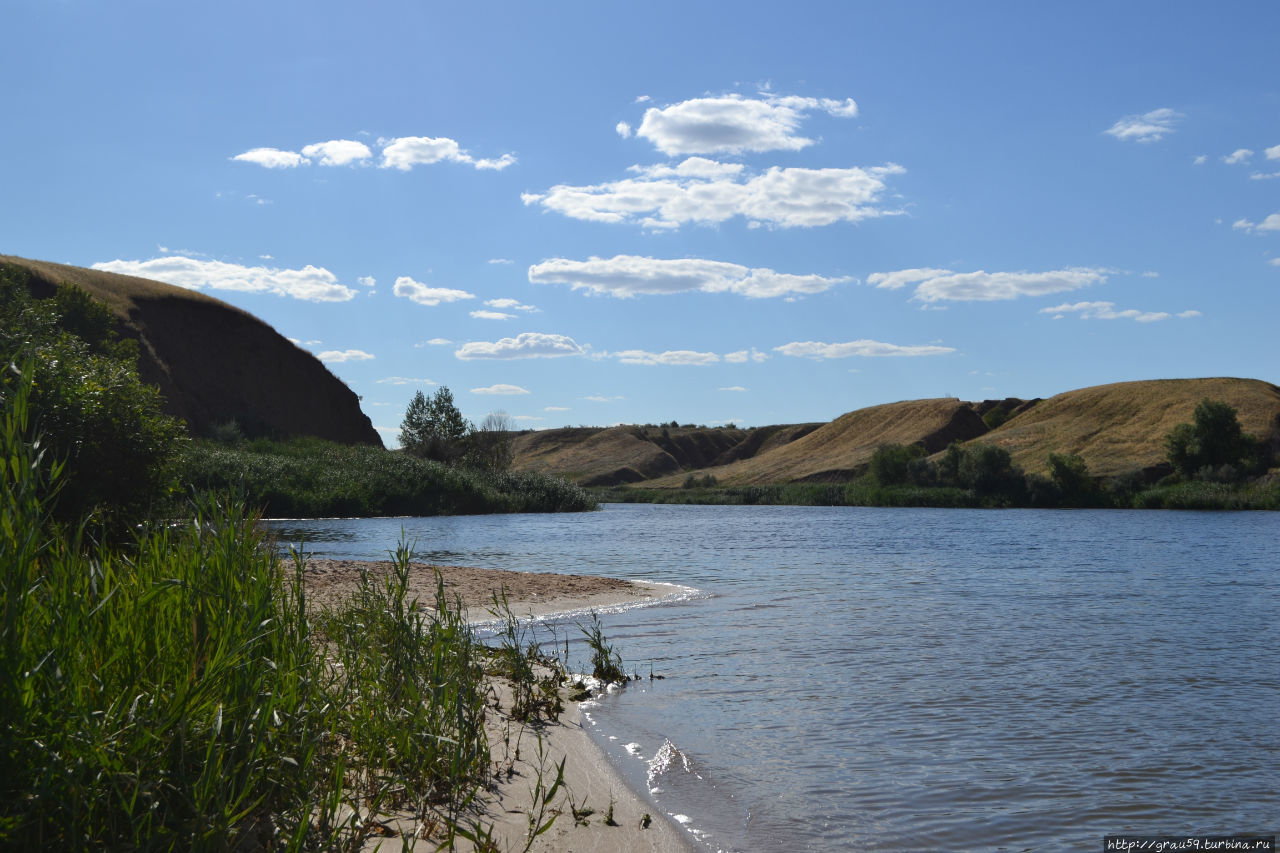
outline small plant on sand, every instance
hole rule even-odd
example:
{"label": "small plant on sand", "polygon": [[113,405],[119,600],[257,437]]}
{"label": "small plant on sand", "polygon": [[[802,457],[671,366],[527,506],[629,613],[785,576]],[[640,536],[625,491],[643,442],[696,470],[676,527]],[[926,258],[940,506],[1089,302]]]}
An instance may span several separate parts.
{"label": "small plant on sand", "polygon": [[624,683],[629,680],[623,668],[621,656],[606,639],[598,615],[593,610],[590,614],[592,621],[591,626],[580,626],[591,652],[592,676],[603,683]]}

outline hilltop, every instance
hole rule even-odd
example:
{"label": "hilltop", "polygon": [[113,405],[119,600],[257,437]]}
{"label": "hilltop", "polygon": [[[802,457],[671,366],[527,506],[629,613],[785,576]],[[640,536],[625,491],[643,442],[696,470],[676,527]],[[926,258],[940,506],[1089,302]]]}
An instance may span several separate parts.
{"label": "hilltop", "polygon": [[1045,472],[1049,453],[1079,455],[1093,476],[1108,477],[1132,472],[1149,481],[1166,472],[1164,437],[1178,424],[1190,421],[1197,402],[1206,398],[1224,401],[1236,409],[1243,428],[1276,449],[1280,447],[1280,387],[1257,379],[1199,378],[1123,382],[1075,390],[1044,399],[967,402],[952,398],[901,401],[851,411],[826,424],[797,424],[746,429],[728,428],[630,426],[558,429],[518,434],[513,441],[516,469],[556,473],[587,487],[638,483],[650,488],[678,488],[692,478],[727,486],[849,482],[864,471],[876,449],[883,444],[917,445],[935,455],[952,443],[991,443],[1007,449],[1017,464],[1029,472]]}
{"label": "hilltop", "polygon": [[67,265],[0,255],[0,262],[29,270],[33,295],[44,298],[52,295],[60,284],[73,284],[108,306],[116,316],[120,335],[139,341],[139,375],[144,382],[157,386],[165,399],[165,411],[184,420],[193,434],[203,435],[233,420],[246,436],[280,438],[307,435],[341,443],[383,445],[369,418],[361,411],[357,396],[316,358],[249,313],[205,294],[152,280]]}

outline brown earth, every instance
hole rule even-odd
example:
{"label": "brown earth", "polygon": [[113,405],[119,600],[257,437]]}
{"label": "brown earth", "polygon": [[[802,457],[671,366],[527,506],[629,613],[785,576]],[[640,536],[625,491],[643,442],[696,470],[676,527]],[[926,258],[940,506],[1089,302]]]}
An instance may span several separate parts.
{"label": "brown earth", "polygon": [[979,440],[1007,448],[1016,463],[1029,472],[1046,472],[1048,453],[1073,453],[1084,459],[1092,476],[1110,476],[1143,469],[1156,473],[1165,462],[1164,437],[1178,424],[1191,422],[1196,404],[1206,398],[1226,402],[1235,408],[1243,430],[1273,444],[1280,438],[1280,388],[1262,380],[1233,378],[1201,378],[1125,382],[1080,389],[1054,396],[1017,415]]}
{"label": "brown earth", "polygon": [[73,284],[109,306],[119,321],[119,334],[139,341],[139,373],[143,381],[159,387],[168,413],[184,419],[193,435],[207,434],[213,427],[235,420],[246,435],[281,438],[308,435],[342,443],[383,444],[368,417],[361,411],[357,396],[316,358],[249,313],[204,294],[152,280],[60,264],[0,255],[0,263],[11,264],[30,270],[32,292],[41,299],[52,295],[60,283]]}

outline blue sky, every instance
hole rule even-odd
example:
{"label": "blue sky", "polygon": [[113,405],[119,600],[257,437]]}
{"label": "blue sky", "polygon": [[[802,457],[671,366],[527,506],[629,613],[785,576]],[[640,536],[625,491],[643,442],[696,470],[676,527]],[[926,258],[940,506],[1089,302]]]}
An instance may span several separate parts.
{"label": "blue sky", "polygon": [[1121,380],[1224,375],[1277,380],[1276,318],[1280,313],[1280,15],[1277,3],[472,3],[166,3],[10,0],[0,70],[6,132],[0,135],[0,252],[147,276],[198,289],[254,313],[319,357],[354,390],[390,445],[411,394],[447,385],[472,421],[502,409],[522,428],[655,422],[756,425],[830,419],[855,408],[903,399],[1032,397]]}

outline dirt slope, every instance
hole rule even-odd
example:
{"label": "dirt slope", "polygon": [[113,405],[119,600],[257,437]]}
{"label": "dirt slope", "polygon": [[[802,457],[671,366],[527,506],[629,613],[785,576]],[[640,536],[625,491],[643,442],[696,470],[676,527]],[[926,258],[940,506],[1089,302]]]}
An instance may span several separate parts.
{"label": "dirt slope", "polygon": [[[751,458],[696,473],[715,475],[720,485],[746,485],[809,481],[841,482],[849,480],[867,463],[878,446],[885,443],[922,444],[929,453],[942,449],[955,440],[963,441],[984,434],[988,429],[971,406],[952,397],[891,403],[850,412],[789,443],[760,453]],[[680,485],[681,478],[666,478],[647,485],[669,487]]]}
{"label": "dirt slope", "polygon": [[1191,421],[1195,405],[1204,398],[1224,401],[1236,408],[1243,429],[1266,441],[1280,436],[1280,389],[1269,383],[1254,379],[1202,378],[1137,381],[1104,385],[1070,391],[1045,400],[979,439],[1008,449],[1016,463],[1029,472],[1046,471],[1049,452],[1079,454],[1095,476],[1111,476],[1136,469],[1152,469],[1165,461],[1164,436],[1178,424]]}
{"label": "dirt slope", "polygon": [[265,323],[246,312],[204,294],[155,281],[72,266],[0,255],[0,263],[15,264],[31,271],[33,292],[41,298],[52,294],[59,283],[72,283],[109,305],[120,321],[119,332],[140,342],[139,372],[143,380],[159,387],[165,399],[167,411],[184,419],[194,434],[203,434],[216,425],[235,419],[249,435],[289,436],[311,435],[339,442],[381,445],[381,438],[360,408],[358,397],[313,355],[293,344]]}

